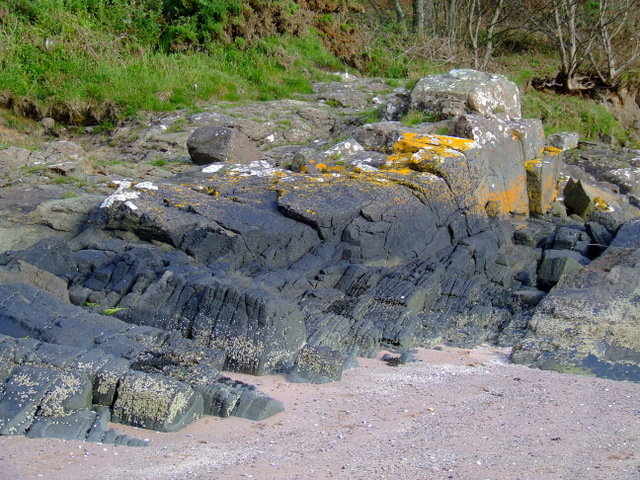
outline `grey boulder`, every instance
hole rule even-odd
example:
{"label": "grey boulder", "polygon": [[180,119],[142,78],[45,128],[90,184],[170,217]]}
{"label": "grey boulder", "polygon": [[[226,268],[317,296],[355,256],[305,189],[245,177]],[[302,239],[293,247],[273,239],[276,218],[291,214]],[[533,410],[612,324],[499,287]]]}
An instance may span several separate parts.
{"label": "grey boulder", "polygon": [[500,113],[516,118],[521,116],[521,110],[519,94],[517,86],[502,75],[493,74],[467,69],[455,69],[446,74],[423,77],[415,86],[411,93],[410,100],[410,108],[431,113],[444,118],[450,118],[467,113],[473,113],[482,116],[490,116]]}
{"label": "grey boulder", "polygon": [[187,142],[187,147],[190,155],[194,163],[200,165],[204,165],[216,162],[247,164],[259,160],[262,154],[259,148],[245,135],[236,129],[224,127],[210,126],[205,126],[197,129],[189,138]]}

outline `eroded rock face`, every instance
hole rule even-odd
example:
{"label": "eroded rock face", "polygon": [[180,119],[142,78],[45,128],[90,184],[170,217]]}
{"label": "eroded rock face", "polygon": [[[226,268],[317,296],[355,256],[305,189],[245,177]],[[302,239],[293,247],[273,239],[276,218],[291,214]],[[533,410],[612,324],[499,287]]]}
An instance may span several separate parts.
{"label": "eroded rock face", "polygon": [[[0,356],[0,410],[1,434],[49,435],[119,443],[137,442],[106,429],[107,420],[173,432],[202,415],[236,416],[259,420],[280,411],[283,405],[244,383],[231,381],[219,373],[223,369],[255,374],[286,373],[291,381],[320,382],[340,380],[343,369],[356,365],[358,356],[372,357],[383,347],[401,352],[441,344],[470,347],[486,342],[516,347],[514,359],[546,368],[591,370],[608,377],[629,365],[632,379],[640,361],[632,332],[633,319],[616,323],[617,316],[632,307],[634,283],[624,284],[620,277],[638,271],[630,219],[636,210],[624,197],[612,194],[627,216],[604,209],[591,212],[588,218],[557,216],[562,151],[547,145],[540,121],[520,119],[517,97],[502,77],[456,70],[447,76],[423,80],[414,91],[416,98],[431,98],[419,105],[456,118],[407,128],[393,120],[356,127],[352,117],[339,126],[324,109],[295,100],[277,104],[298,112],[288,131],[271,122],[247,122],[213,110],[189,116],[190,131],[163,134],[161,127],[144,132],[140,146],[162,138],[163,146],[186,140],[197,127],[241,131],[262,147],[292,138],[310,141],[315,133],[347,134],[341,142],[319,140],[307,145],[279,145],[259,155],[230,158],[147,180],[113,180],[116,187],[89,215],[80,234],[67,230],[73,239],[47,239],[21,251],[0,254]],[[41,385],[21,410],[10,399],[22,394],[22,379]],[[573,314],[580,305],[589,316],[604,312],[606,317],[573,327]],[[366,95],[345,99],[354,88],[338,89],[348,109],[354,109]],[[325,90],[312,100],[332,99]],[[596,292],[601,280],[610,286]],[[436,84],[430,95],[424,88]]]}
{"label": "eroded rock face", "polygon": [[281,403],[240,382],[232,383],[218,372],[224,362],[220,351],[198,347],[194,342],[156,328],[131,325],[111,316],[89,312],[26,284],[14,283],[0,285],[0,376],[5,383],[0,400],[0,433],[5,434],[25,434],[32,437],[49,436],[123,444],[140,445],[144,443],[107,429],[107,422],[112,420],[130,425],[162,431],[173,431],[187,425],[204,414],[220,414],[220,402],[226,403],[226,416],[250,411],[250,418],[259,417],[264,413],[272,414],[282,409]]}
{"label": "eroded rock face", "polygon": [[640,339],[638,329],[640,314],[637,299],[639,284],[638,269],[640,265],[640,224],[637,220],[623,225],[610,247],[598,258],[582,269],[564,277],[540,304],[531,320],[527,337],[517,344],[512,356],[516,362],[531,364],[541,368],[580,373],[622,380],[640,381]]}

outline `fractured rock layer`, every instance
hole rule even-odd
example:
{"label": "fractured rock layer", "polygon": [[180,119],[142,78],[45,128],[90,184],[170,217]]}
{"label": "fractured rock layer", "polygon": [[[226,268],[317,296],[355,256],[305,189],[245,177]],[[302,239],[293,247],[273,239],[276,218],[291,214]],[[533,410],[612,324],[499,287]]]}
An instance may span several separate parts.
{"label": "fractured rock layer", "polygon": [[[448,76],[421,81],[409,98],[384,111],[419,107],[448,119],[408,129],[393,121],[337,129],[354,135],[327,148],[281,145],[260,156],[252,140],[263,146],[298,130],[273,135],[268,124],[247,123],[213,111],[190,116],[192,125],[205,128],[192,135],[189,149],[201,164],[206,152],[215,163],[154,182],[117,180],[117,190],[99,203],[78,234],[77,222],[67,222],[64,239],[47,238],[23,250],[0,253],[0,434],[55,436],[135,445],[141,443],[106,428],[108,421],[171,432],[204,415],[237,416],[258,420],[282,410],[282,404],[246,384],[223,377],[221,369],[255,374],[286,373],[290,381],[321,383],[340,379],[343,369],[356,365],[358,356],[372,357],[383,347],[402,353],[393,362],[410,361],[412,348],[441,344],[470,347],[486,342],[515,346],[513,359],[541,367],[640,380],[640,351],[635,333],[635,283],[623,280],[638,270],[633,218],[639,212],[625,198],[584,187],[586,206],[581,211],[571,194],[575,181],[565,189],[566,202],[558,202],[558,176],[562,167],[562,150],[547,145],[540,121],[520,119],[517,89],[502,77],[456,70]],[[306,120],[329,132],[329,118],[299,102],[289,101]],[[222,156],[218,150],[251,151],[240,159]],[[212,144],[206,138],[212,131],[225,134]]]}

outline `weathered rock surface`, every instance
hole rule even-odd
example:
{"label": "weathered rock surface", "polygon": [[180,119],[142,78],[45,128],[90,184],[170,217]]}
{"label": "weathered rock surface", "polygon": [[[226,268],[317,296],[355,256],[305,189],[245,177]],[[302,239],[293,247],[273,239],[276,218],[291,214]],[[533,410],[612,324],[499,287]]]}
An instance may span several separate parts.
{"label": "weathered rock surface", "polygon": [[[59,437],[128,444],[139,444],[129,438],[123,439],[105,428],[109,420],[161,431],[174,431],[205,414],[220,414],[220,402],[226,403],[226,415],[250,412],[250,418],[259,418],[265,413],[272,414],[283,408],[279,402],[256,392],[251,386],[237,382],[230,387],[229,380],[218,373],[223,361],[219,351],[197,347],[193,342],[159,329],[131,325],[111,316],[92,313],[66,302],[32,286],[21,283],[0,284],[0,357],[2,361],[1,376],[6,383],[0,398],[0,427],[2,434],[25,434],[29,436],[52,436],[51,432],[56,431]],[[65,425],[71,425],[74,430],[72,436]],[[17,398],[29,399],[16,403]]]}
{"label": "weathered rock surface", "polygon": [[579,134],[576,132],[562,132],[549,135],[547,139],[549,145],[564,151],[567,150],[571,150],[577,148],[579,143]]}
{"label": "weathered rock surface", "polygon": [[187,147],[190,155],[194,163],[200,165],[204,165],[215,162],[242,163],[249,163],[259,160],[261,156],[261,152],[246,135],[232,128],[222,127],[208,126],[199,128],[187,139]]}
{"label": "weathered rock surface", "polygon": [[[633,306],[634,284],[620,279],[637,271],[632,218],[640,213],[625,197],[612,192],[606,208],[592,208],[580,218],[566,187],[564,202],[557,195],[563,152],[546,144],[541,121],[520,119],[517,92],[503,77],[456,70],[449,75],[421,81],[411,94],[412,107],[455,118],[408,128],[395,121],[358,124],[358,109],[369,103],[384,104],[381,84],[370,82],[371,92],[364,92],[358,80],[340,87],[324,86],[306,101],[292,100],[243,107],[247,121],[215,108],[196,114],[174,114],[138,133],[122,154],[140,160],[136,166],[116,164],[86,174],[110,181],[79,197],[38,197],[24,208],[56,237],[20,244],[13,239],[0,255],[0,355],[8,360],[0,366],[0,411],[8,423],[2,434],[50,435],[127,443],[105,428],[107,420],[173,432],[202,415],[237,416],[260,420],[281,410],[283,405],[248,385],[228,380],[220,369],[256,374],[285,373],[291,381],[321,383],[340,379],[343,370],[357,363],[356,356],[373,356],[383,347],[400,352],[441,344],[470,347],[485,342],[515,346],[514,359],[545,368],[572,369],[592,365],[598,375],[615,376],[625,367],[631,380],[640,380],[640,361],[633,331],[634,315],[618,322],[617,317]],[[188,157],[185,145],[201,129],[244,135],[263,150],[201,166],[176,164],[165,170],[162,162]],[[23,393],[18,382],[24,377],[40,385],[27,407],[17,411],[11,399]],[[593,319],[577,326],[570,325],[580,304]],[[145,163],[153,152],[162,152],[161,162]],[[563,296],[569,289],[575,303],[566,307]],[[609,286],[586,300],[602,280]],[[346,105],[338,116],[327,104]],[[16,195],[5,207],[22,205]],[[589,188],[589,173],[579,180]],[[123,126],[118,135],[133,134]]]}
{"label": "weathered rock surface", "polygon": [[564,167],[564,173],[578,180],[583,180],[591,184],[608,184],[623,194],[640,195],[640,152],[634,149],[624,148],[614,148],[601,143],[583,142],[576,149],[565,153],[564,158],[569,165]]}
{"label": "weathered rock surface", "polygon": [[602,255],[583,268],[560,280],[558,284],[541,302],[528,326],[529,334],[516,345],[512,356],[515,362],[531,364],[540,368],[560,370],[624,380],[640,381],[640,332],[638,328],[640,317],[638,301],[640,254],[640,223],[636,220],[621,227],[613,242]]}
{"label": "weathered rock surface", "polygon": [[482,116],[488,116],[500,113],[513,117],[521,117],[519,93],[516,85],[500,75],[479,72],[472,70],[459,69],[453,70],[447,74],[424,77],[418,81],[411,93],[409,107],[419,110],[432,112],[445,118],[455,117],[467,113],[473,113]]}

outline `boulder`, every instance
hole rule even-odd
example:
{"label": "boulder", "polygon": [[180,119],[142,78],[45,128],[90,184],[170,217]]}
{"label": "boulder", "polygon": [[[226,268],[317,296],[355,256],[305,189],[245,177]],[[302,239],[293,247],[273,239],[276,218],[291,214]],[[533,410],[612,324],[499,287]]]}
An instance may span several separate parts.
{"label": "boulder", "polygon": [[618,198],[614,193],[606,191],[586,183],[581,180],[576,181],[572,178],[570,178],[563,190],[564,202],[570,212],[575,214],[585,219],[589,219],[595,212],[610,212],[622,218],[626,217],[624,209]]}
{"label": "boulder", "polygon": [[312,171],[317,171],[316,166],[319,162],[320,155],[315,149],[307,148],[301,148],[293,154],[293,157],[291,163],[291,171],[299,173],[306,173]]}
{"label": "boulder", "polygon": [[[640,195],[640,171],[636,165],[622,168],[613,169],[603,173],[601,178],[604,180],[618,186],[620,190],[620,193],[635,195]],[[634,206],[638,207],[638,205],[634,205]]]}
{"label": "boulder", "polygon": [[129,372],[120,379],[113,408],[112,418],[116,422],[157,431],[166,432],[175,431],[191,423],[202,416],[204,411],[203,397],[186,384],[160,374],[149,374],[142,372]]}
{"label": "boulder", "polygon": [[579,134],[576,132],[561,132],[559,133],[552,134],[547,137],[547,141],[549,145],[562,151],[574,149],[578,147],[579,138]]}
{"label": "boulder", "polygon": [[514,142],[510,143],[514,153],[509,162],[501,162],[491,154],[492,148],[481,145],[476,141],[463,138],[435,135],[427,135],[421,136],[405,133],[394,147],[396,154],[389,157],[393,164],[406,164],[410,169],[431,174],[443,179],[447,183],[460,207],[478,212],[486,210],[491,215],[503,215],[507,213],[528,214],[529,206],[526,187],[524,166],[521,160],[519,146]]}
{"label": "boulder", "polygon": [[603,252],[611,243],[613,239],[613,235],[602,225],[596,222],[586,222],[586,228],[587,232],[591,239],[591,245],[596,252],[599,253]]}
{"label": "boulder", "polygon": [[409,108],[410,100],[409,93],[403,90],[396,92],[388,98],[382,110],[382,116],[385,121],[396,121],[401,119],[404,114],[406,114]]}
{"label": "boulder", "polygon": [[577,252],[586,257],[590,249],[590,238],[587,232],[577,228],[567,227],[559,227],[556,232],[553,243],[553,249],[560,250],[569,250]]}
{"label": "boulder", "polygon": [[503,76],[464,69],[451,70],[448,74],[426,76],[418,81],[411,92],[409,108],[431,113],[440,118],[450,118],[469,113],[485,116],[491,116],[501,114],[516,118],[521,116],[521,110],[519,93],[516,85]]}
{"label": "boulder", "polygon": [[205,126],[197,129],[189,138],[187,142],[187,147],[193,162],[199,165],[205,165],[216,162],[248,164],[260,159],[262,154],[258,147],[245,135],[233,128],[210,126]]}
{"label": "boulder", "polygon": [[537,272],[537,277],[538,285],[541,290],[548,291],[559,282],[562,277],[574,274],[583,268],[583,266],[590,264],[588,259],[577,252],[567,250],[545,250],[542,260]]}
{"label": "boulder", "polygon": [[328,347],[306,345],[300,351],[294,367],[287,377],[289,381],[297,383],[308,383],[321,384],[341,380],[343,367],[345,360],[341,353]]}
{"label": "boulder", "polygon": [[260,421],[284,410],[283,403],[260,392],[252,385],[222,377],[215,383],[216,388],[205,388],[201,390],[204,400],[204,410],[206,414],[219,416],[223,418],[234,416],[251,420]]}

